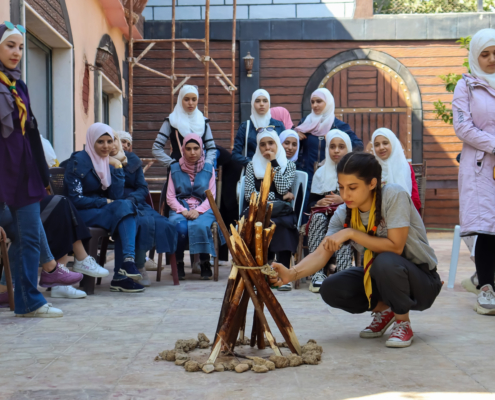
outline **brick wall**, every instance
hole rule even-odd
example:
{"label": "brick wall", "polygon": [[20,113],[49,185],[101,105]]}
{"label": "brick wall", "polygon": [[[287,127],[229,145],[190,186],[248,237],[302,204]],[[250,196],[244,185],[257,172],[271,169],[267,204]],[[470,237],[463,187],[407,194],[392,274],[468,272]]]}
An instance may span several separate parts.
{"label": "brick wall", "polygon": [[[282,19],[305,18],[352,18],[355,6],[355,0],[237,0],[237,19]],[[176,0],[176,20],[199,20],[205,18],[205,0]],[[143,14],[146,20],[171,20],[172,0],[149,0]],[[223,19],[232,19],[232,0],[210,0],[210,19],[214,20]]]}
{"label": "brick wall", "polygon": [[64,15],[62,8],[58,0],[27,0],[27,3],[51,25],[56,31],[62,35],[65,39],[70,40],[68,30],[65,22]]}

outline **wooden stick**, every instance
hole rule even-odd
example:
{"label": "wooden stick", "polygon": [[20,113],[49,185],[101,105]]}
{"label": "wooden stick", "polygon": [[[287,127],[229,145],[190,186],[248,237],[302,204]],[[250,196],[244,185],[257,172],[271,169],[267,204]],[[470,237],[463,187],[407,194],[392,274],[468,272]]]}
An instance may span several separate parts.
{"label": "wooden stick", "polygon": [[260,222],[256,222],[255,227],[255,256],[258,266],[263,266],[264,264],[264,259],[263,254],[264,256],[263,247],[263,224]]}
{"label": "wooden stick", "polygon": [[258,199],[258,207],[257,211],[256,222],[264,222],[265,218],[266,211],[268,198],[272,181],[273,181],[272,176],[272,168],[270,163],[268,163],[263,180],[261,185],[259,198]]}
{"label": "wooden stick", "polygon": [[228,339],[227,344],[232,352],[235,347],[237,338],[240,330],[242,326],[243,321],[246,315],[250,297],[248,292],[245,289],[240,303],[233,321],[228,333]]}
{"label": "wooden stick", "polygon": [[263,229],[263,245],[264,243],[263,250],[263,260],[264,264],[263,265],[268,263],[268,250],[269,246],[265,245],[266,244],[268,243],[268,237],[271,231],[270,228],[266,228],[268,229]]}
{"label": "wooden stick", "polygon": [[260,314],[264,316],[264,309],[263,311],[264,306],[261,300],[259,293],[257,293],[257,298],[260,303],[261,311],[259,316],[257,312],[258,318],[257,331],[256,336],[257,334],[257,343],[258,349],[262,350],[266,348],[265,343],[265,338],[264,334],[265,328],[260,318]]}
{"label": "wooden stick", "polygon": [[227,285],[223,300],[219,318],[215,335],[216,338],[220,329],[223,324],[227,311],[230,305],[232,296],[237,283],[238,283],[238,269],[234,266],[232,266],[230,273],[228,278]]}
{"label": "wooden stick", "polygon": [[273,203],[270,203],[267,210],[265,217],[264,223],[263,226],[264,228],[268,228],[270,225],[272,212],[273,210]]}
{"label": "wooden stick", "polygon": [[259,319],[256,312],[255,312],[253,316],[253,321],[251,333],[250,343],[250,347],[254,347],[256,344],[257,340],[257,336],[258,330],[257,326],[259,322]]}
{"label": "wooden stick", "polygon": [[244,238],[243,238],[249,248],[249,246],[251,243],[252,238],[254,230],[254,222],[256,217],[257,209],[257,195],[254,191],[251,195],[249,209],[248,217],[246,223],[246,230]]}

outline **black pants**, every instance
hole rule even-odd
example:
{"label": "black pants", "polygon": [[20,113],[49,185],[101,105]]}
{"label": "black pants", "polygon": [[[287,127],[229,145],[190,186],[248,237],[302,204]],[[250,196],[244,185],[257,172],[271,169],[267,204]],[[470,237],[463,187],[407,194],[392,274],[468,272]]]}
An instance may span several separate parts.
{"label": "black pants", "polygon": [[442,284],[437,271],[429,271],[426,265],[418,266],[398,255],[393,253],[381,253],[376,258],[372,265],[370,272],[373,290],[370,305],[366,296],[363,283],[364,271],[363,267],[353,267],[339,272],[326,278],[320,289],[320,293],[324,301],[332,307],[344,310],[354,314],[373,310],[380,300],[390,307],[394,313],[405,314],[412,310],[421,311],[430,308],[440,291]]}
{"label": "black pants", "polygon": [[495,235],[480,234],[477,239],[475,249],[475,262],[477,274],[479,282],[479,288],[487,284],[494,286],[495,262]]}

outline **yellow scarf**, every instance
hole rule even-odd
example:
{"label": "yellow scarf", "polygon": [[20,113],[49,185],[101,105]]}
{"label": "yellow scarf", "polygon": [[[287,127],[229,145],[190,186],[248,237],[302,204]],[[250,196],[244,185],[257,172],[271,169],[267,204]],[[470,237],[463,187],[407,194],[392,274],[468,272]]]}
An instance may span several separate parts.
{"label": "yellow scarf", "polygon": [[[351,228],[367,233],[374,230],[376,234],[375,218],[376,202],[376,193],[375,193],[369,215],[368,225],[366,229],[361,221],[361,217],[358,208],[352,209],[351,218]],[[364,259],[364,279],[363,281],[366,295],[370,303],[372,292],[372,286],[370,274],[370,269],[372,264],[374,260],[374,253],[370,250],[365,248]]]}
{"label": "yellow scarf", "polygon": [[10,81],[9,79],[4,73],[0,71],[0,82],[8,86],[9,90],[13,95],[17,106],[19,111],[19,118],[23,136],[25,133],[25,125],[27,118],[27,110],[25,105],[22,99],[18,93],[16,89],[16,80]]}

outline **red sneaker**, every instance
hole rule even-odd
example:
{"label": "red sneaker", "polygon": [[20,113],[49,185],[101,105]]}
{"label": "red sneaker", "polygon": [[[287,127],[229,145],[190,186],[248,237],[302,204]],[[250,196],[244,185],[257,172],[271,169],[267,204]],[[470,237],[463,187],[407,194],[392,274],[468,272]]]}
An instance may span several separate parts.
{"label": "red sneaker", "polygon": [[366,328],[360,332],[360,338],[372,338],[381,337],[386,332],[389,327],[395,320],[395,314],[389,309],[382,312],[376,312],[372,313],[373,317],[374,317],[372,323]]}
{"label": "red sneaker", "polygon": [[413,338],[413,332],[409,321],[396,321],[391,334],[386,342],[387,347],[397,348],[408,347],[412,344]]}

